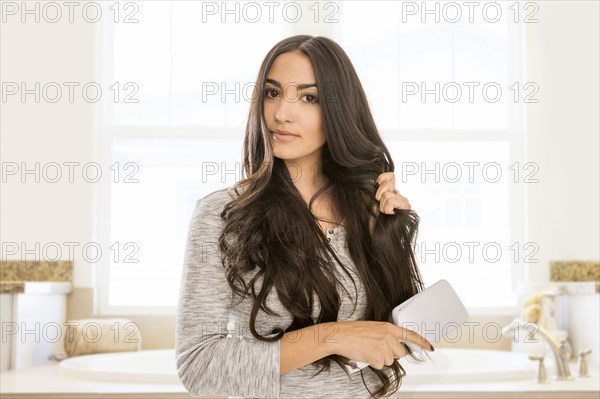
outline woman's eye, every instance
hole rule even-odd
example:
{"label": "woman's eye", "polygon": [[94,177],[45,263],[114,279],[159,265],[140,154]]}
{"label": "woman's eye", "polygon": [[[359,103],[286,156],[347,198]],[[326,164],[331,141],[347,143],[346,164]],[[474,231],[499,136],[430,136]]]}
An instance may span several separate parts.
{"label": "woman's eye", "polygon": [[274,98],[269,94],[276,93],[277,93],[276,90],[269,88],[267,89],[265,89],[264,94],[265,92],[265,97],[268,98]]}
{"label": "woman's eye", "polygon": [[307,102],[312,103],[318,103],[318,97],[314,95],[308,94],[304,96],[307,98]]}
{"label": "woman's eye", "polygon": [[[266,99],[273,99],[279,95],[279,94],[276,89],[268,88],[264,90],[265,98]],[[315,95],[309,94],[305,94],[307,95],[302,96],[306,98],[306,102],[311,104],[318,103],[318,97]]]}

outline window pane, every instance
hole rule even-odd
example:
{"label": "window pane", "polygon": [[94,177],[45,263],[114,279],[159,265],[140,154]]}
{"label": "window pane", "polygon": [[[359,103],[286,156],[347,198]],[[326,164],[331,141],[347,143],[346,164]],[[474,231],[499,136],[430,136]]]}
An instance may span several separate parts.
{"label": "window pane", "polygon": [[[411,205],[421,218],[417,243],[416,257],[426,283],[431,284],[442,278],[448,280],[456,289],[466,306],[480,307],[513,306],[515,299],[511,291],[510,275],[512,254],[511,250],[510,201],[510,149],[508,141],[467,142],[438,141],[416,142],[396,141],[390,140],[388,145],[395,163],[396,184],[402,195],[408,198]],[[496,254],[498,247],[502,253]]]}
{"label": "window pane", "polygon": [[[169,123],[170,67],[170,60],[168,55],[170,50],[169,33],[169,3],[165,1],[142,2],[134,17],[140,21],[136,23],[114,23],[109,26],[113,31],[112,49],[111,82],[120,82],[119,92],[120,96],[119,101],[107,98],[106,105],[113,110],[113,118],[107,122],[111,124],[128,126],[147,125],[165,125]],[[131,83],[138,87],[137,92],[133,86],[125,88],[125,83]],[[131,100],[138,100],[138,103],[126,102]],[[126,99],[124,95],[132,95]]]}
{"label": "window pane", "polygon": [[[182,1],[142,2],[137,13],[138,23],[128,24],[114,24],[114,53],[112,69],[114,80],[122,83],[133,82],[140,88],[134,96],[138,103],[121,101],[108,103],[114,110],[114,119],[110,122],[122,126],[176,126],[241,127],[245,122],[252,94],[252,89],[262,59],[275,39],[291,33],[292,25],[278,17],[272,24],[266,15],[254,24],[251,19],[241,18],[239,23],[222,23],[220,13],[210,16],[202,2]],[[133,94],[134,89],[120,87],[121,94]],[[235,21],[234,13],[227,16],[228,20]],[[254,18],[249,10],[242,14]],[[201,21],[206,13],[206,22]],[[221,4],[213,3],[220,9]],[[235,9],[233,4],[228,9]]]}
{"label": "window pane", "polygon": [[[110,273],[109,305],[128,306],[175,306],[176,302],[188,226],[196,200],[217,189],[230,186],[240,179],[241,171],[240,158],[242,141],[219,139],[173,139],[115,138],[113,142],[113,163],[118,162],[121,173],[118,183],[112,183],[111,194],[110,242],[119,242],[120,256],[111,262]],[[136,183],[126,183],[125,174],[140,181]],[[125,166],[129,161],[140,168],[133,174],[134,168]],[[123,250],[126,243],[132,243],[131,247]],[[125,259],[125,255],[131,255],[131,259]],[[140,249],[133,255],[135,247]],[[130,262],[137,259],[138,263]]]}
{"label": "window pane", "polygon": [[[442,17],[435,23],[435,15],[430,15],[422,22],[420,12],[412,16],[403,14],[403,2],[373,1],[366,8],[363,2],[343,2],[340,8],[344,23],[334,25],[334,37],[348,53],[355,66],[367,93],[377,122],[381,129],[505,129],[509,127],[508,107],[513,104],[510,78],[510,62],[516,49],[511,46],[511,35],[519,28],[506,17],[495,23],[486,22],[481,18],[477,18],[471,23],[466,15],[454,24]],[[509,3],[498,4],[504,16],[510,16]],[[441,11],[448,2],[428,3],[427,8],[433,10],[436,3]],[[413,3],[420,8],[425,6],[425,2]],[[407,21],[401,23],[403,15]],[[363,25],[366,29],[355,29]]]}

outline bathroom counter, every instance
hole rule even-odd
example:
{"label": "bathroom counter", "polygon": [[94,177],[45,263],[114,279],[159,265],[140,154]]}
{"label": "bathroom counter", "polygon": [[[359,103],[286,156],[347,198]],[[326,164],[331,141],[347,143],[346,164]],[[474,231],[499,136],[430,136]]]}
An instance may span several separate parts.
{"label": "bathroom counter", "polygon": [[35,281],[0,281],[0,294],[69,294],[72,290],[72,282],[63,282],[45,281],[41,282]]}
{"label": "bathroom counter", "polygon": [[[0,396],[4,399],[18,398],[22,399],[45,398],[43,399],[74,398],[82,399],[91,398],[159,398],[163,399],[178,398],[192,398],[181,384],[139,384],[103,382],[65,377],[59,374],[58,367],[59,362],[54,361],[20,369],[3,372],[0,381]],[[600,376],[597,369],[593,369],[589,378],[579,378],[575,376],[575,381],[553,381],[544,385],[534,383],[530,379],[522,380],[469,383],[417,385],[404,384],[395,398],[486,398],[490,399],[509,398],[542,398],[546,399],[557,398],[600,398]],[[575,371],[575,364],[571,364],[571,369]],[[223,397],[212,397],[215,399]]]}

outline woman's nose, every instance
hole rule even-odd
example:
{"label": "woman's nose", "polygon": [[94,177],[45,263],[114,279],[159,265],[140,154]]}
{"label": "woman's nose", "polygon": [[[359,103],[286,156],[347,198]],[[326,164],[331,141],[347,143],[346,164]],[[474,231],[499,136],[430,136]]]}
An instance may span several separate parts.
{"label": "woman's nose", "polygon": [[288,122],[293,120],[293,116],[295,107],[297,103],[294,98],[290,98],[288,94],[282,98],[278,103],[275,116],[277,120],[282,122],[284,121]]}

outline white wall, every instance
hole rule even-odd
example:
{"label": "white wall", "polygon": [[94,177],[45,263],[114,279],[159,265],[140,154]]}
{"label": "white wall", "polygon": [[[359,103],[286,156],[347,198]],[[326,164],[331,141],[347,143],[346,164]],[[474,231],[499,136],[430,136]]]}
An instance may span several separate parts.
{"label": "white wall", "polygon": [[[20,176],[9,176],[7,183],[2,184],[0,217],[2,221],[0,233],[2,242],[26,243],[26,249],[32,249],[37,241],[42,249],[48,243],[57,242],[64,250],[64,258],[68,259],[69,242],[87,243],[93,241],[93,194],[94,184],[85,182],[81,177],[81,166],[77,171],[75,183],[68,183],[67,169],[63,164],[63,177],[58,183],[35,182],[34,175],[26,175],[27,183],[21,183]],[[37,104],[33,95],[27,95],[25,104],[21,102],[20,96],[12,96],[2,104],[0,155],[4,166],[8,162],[26,163],[32,169],[37,161],[42,166],[50,162],[78,162],[82,165],[94,161],[93,135],[94,119],[94,104],[83,101],[79,94],[71,104],[66,97],[53,104],[42,100]],[[85,22],[51,24],[41,20],[37,24],[31,15],[23,24],[18,15],[7,18],[1,25],[1,49],[0,66],[2,82],[27,82],[27,88],[33,88],[37,81],[42,85],[55,81],[65,89],[64,82],[78,82],[82,84],[95,81],[95,25]],[[76,286],[93,286],[93,264],[85,262],[80,249],[75,252],[74,282]],[[20,259],[20,253],[10,259]],[[31,254],[26,260],[35,260]]]}
{"label": "white wall", "polygon": [[526,80],[536,82],[540,86],[539,103],[528,105],[528,160],[539,165],[539,183],[529,184],[528,215],[528,241],[537,242],[541,251],[535,256],[541,261],[536,265],[530,264],[529,277],[532,282],[549,281],[549,260],[579,259],[598,261],[600,236],[599,195],[600,168],[599,163],[600,136],[599,115],[599,51],[600,47],[599,18],[599,3],[587,1],[540,1],[539,24],[527,24]]}

